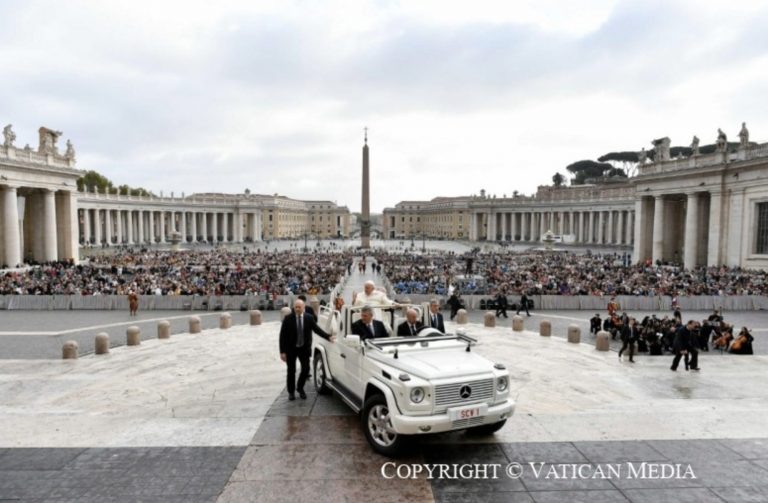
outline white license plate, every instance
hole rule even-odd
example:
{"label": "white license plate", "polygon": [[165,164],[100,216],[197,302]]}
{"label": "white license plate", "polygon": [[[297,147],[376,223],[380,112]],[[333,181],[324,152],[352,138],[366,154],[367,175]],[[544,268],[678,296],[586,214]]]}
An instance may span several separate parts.
{"label": "white license plate", "polygon": [[447,409],[449,417],[452,421],[470,419],[485,416],[488,411],[488,404],[477,404],[469,406],[457,408],[451,408]]}

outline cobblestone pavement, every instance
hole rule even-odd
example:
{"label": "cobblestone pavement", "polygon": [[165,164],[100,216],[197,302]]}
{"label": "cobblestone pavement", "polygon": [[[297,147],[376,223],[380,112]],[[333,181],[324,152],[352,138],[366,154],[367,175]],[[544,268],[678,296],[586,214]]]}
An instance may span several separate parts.
{"label": "cobblestone pavement", "polygon": [[[392,460],[373,453],[366,443],[359,419],[336,397],[308,393],[308,399],[289,402],[285,390],[275,401],[220,497],[219,502],[276,501],[314,502],[351,501],[381,502],[400,501],[425,502],[679,502],[768,502],[768,441],[763,439],[659,440],[570,442],[495,442],[493,437],[474,437],[463,432],[435,435],[420,442],[415,440],[410,450],[402,459]],[[446,465],[442,476],[429,477],[423,472],[413,476],[413,465]],[[463,472],[454,471],[454,466],[462,467]]]}

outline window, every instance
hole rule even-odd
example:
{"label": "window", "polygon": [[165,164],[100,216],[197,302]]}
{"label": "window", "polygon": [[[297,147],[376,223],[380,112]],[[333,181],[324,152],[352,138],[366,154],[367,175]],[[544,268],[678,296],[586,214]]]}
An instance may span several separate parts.
{"label": "window", "polygon": [[756,204],[757,214],[756,250],[756,254],[768,254],[768,202],[764,202]]}

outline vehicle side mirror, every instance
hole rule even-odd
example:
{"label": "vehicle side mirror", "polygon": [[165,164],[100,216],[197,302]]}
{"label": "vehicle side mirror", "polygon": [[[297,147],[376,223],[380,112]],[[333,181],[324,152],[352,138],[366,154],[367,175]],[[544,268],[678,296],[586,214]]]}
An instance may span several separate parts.
{"label": "vehicle side mirror", "polygon": [[352,334],[345,336],[345,344],[348,346],[356,348],[360,347],[361,343],[359,335],[350,335]]}

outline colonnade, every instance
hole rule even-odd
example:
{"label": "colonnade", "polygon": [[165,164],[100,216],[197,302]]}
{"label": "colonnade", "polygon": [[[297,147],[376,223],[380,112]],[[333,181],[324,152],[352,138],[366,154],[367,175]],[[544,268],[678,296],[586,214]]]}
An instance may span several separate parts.
{"label": "colonnade", "polygon": [[491,241],[528,242],[540,242],[547,231],[560,236],[570,236],[574,243],[613,245],[631,245],[634,241],[635,231],[634,226],[635,210],[623,208],[552,211],[517,211],[497,210],[473,212],[470,216],[469,240],[476,241],[482,239]]}
{"label": "colonnade", "polygon": [[78,242],[76,237],[77,221],[76,197],[72,191],[60,191],[49,188],[14,186],[7,184],[0,187],[0,266],[15,267],[24,261],[44,262],[78,258]]}
{"label": "colonnade", "polygon": [[636,201],[636,211],[638,218],[636,229],[634,255],[637,261],[667,261],[682,262],[687,269],[702,265],[716,266],[721,263],[721,237],[723,230],[721,219],[722,207],[721,193],[717,191],[691,191],[684,193],[660,194],[639,197]]}
{"label": "colonnade", "polygon": [[80,208],[80,241],[84,243],[99,244],[105,243],[117,244],[167,243],[177,240],[183,243],[190,242],[223,242],[236,243],[248,241],[258,241],[262,239],[261,213],[257,211],[243,212],[137,209],[117,209],[93,207]]}

